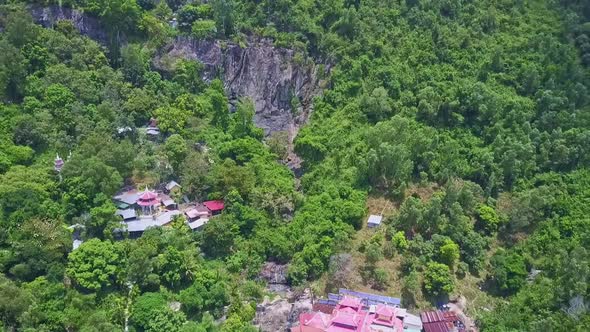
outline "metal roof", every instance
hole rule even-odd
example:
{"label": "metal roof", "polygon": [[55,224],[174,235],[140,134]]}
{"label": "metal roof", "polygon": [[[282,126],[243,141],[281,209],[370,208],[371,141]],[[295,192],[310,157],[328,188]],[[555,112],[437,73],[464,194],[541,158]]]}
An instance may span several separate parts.
{"label": "metal roof", "polygon": [[207,201],[203,202],[203,205],[207,207],[209,210],[214,211],[220,211],[224,209],[224,201],[222,200],[210,200],[212,201]]}
{"label": "metal roof", "polygon": [[431,323],[425,323],[423,326],[424,332],[448,332],[452,331],[454,327],[452,323],[444,322],[433,322]]}
{"label": "metal roof", "polygon": [[183,214],[178,210],[173,210],[169,211],[166,211],[156,215],[152,216],[142,216],[138,219],[133,220],[128,222],[123,222],[127,227],[128,232],[142,232],[151,227],[158,227],[163,226],[167,224],[171,221],[174,216]]}
{"label": "metal roof", "polygon": [[122,217],[125,220],[135,219],[136,217],[136,211],[133,209],[126,209],[124,210],[118,210],[116,211],[116,215],[118,215]]}
{"label": "metal roof", "polygon": [[392,297],[373,294],[361,292],[353,291],[346,289],[341,288],[338,293],[341,295],[348,295],[358,297],[364,300],[366,306],[373,304],[382,304],[380,303],[398,306],[401,304],[401,299]]}
{"label": "metal roof", "polygon": [[178,183],[174,181],[170,181],[166,186],[166,189],[169,191],[175,187],[181,187]]}
{"label": "metal roof", "polygon": [[370,215],[367,222],[369,226],[376,226],[380,225],[382,220],[382,216],[376,215]]}
{"label": "metal roof", "polygon": [[456,313],[449,311],[442,311],[438,310],[436,311],[432,311],[422,312],[420,315],[421,319],[423,323],[442,322],[453,322],[458,320]]}
{"label": "metal roof", "polygon": [[75,250],[84,242],[81,240],[75,239],[77,240],[73,240],[73,246],[72,244],[73,250]]}
{"label": "metal roof", "polygon": [[173,199],[169,198],[167,199],[162,200],[162,204],[167,207],[170,206],[172,206],[176,204],[176,203]]}
{"label": "metal roof", "polygon": [[417,316],[412,314],[406,313],[404,319],[403,317],[403,322],[404,328],[414,328],[418,330],[421,330],[423,325],[421,319]]}
{"label": "metal roof", "polygon": [[205,218],[201,218],[189,223],[188,224],[192,231],[199,228],[206,224],[206,223],[210,220]]}
{"label": "metal roof", "polygon": [[131,190],[131,191],[124,192],[120,194],[113,197],[116,200],[127,204],[130,205],[136,204],[140,194],[135,190]]}

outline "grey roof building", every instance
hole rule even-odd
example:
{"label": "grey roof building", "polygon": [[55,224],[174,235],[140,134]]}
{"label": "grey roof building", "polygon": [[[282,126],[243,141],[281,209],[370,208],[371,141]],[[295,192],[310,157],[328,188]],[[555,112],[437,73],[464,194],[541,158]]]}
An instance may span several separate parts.
{"label": "grey roof building", "polygon": [[367,222],[367,226],[370,228],[378,227],[381,223],[382,220],[382,216],[374,215],[370,215]]}
{"label": "grey roof building", "polygon": [[173,210],[169,211],[166,211],[156,215],[150,216],[142,216],[136,219],[126,222],[121,223],[127,226],[127,231],[131,233],[136,232],[143,232],[151,227],[160,227],[165,225],[171,222],[174,216],[182,215],[182,212],[178,210]]}
{"label": "grey roof building", "polygon": [[135,209],[129,208],[128,209],[118,210],[116,211],[116,215],[122,216],[123,220],[129,220],[136,219],[137,216],[136,213]]}

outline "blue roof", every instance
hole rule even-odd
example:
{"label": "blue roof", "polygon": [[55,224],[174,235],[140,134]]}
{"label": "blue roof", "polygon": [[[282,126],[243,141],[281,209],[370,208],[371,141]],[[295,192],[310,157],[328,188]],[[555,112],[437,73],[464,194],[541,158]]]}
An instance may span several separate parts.
{"label": "blue roof", "polygon": [[401,299],[392,297],[373,294],[361,292],[352,291],[347,289],[342,289],[342,288],[338,290],[340,295],[345,295],[354,296],[362,299],[365,305],[384,304],[399,306],[401,303]]}

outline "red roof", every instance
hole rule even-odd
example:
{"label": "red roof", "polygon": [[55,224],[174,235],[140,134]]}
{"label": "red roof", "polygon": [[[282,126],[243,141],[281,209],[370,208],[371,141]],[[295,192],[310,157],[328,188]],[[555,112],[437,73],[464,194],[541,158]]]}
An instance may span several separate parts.
{"label": "red roof", "polygon": [[442,311],[429,311],[427,312],[422,312],[420,315],[421,319],[423,323],[440,322],[445,321],[445,319]]}
{"label": "red roof", "polygon": [[159,203],[157,199],[157,195],[155,192],[149,191],[146,186],[146,188],[144,191],[139,197],[137,204],[141,206],[149,206],[158,205]]}
{"label": "red roof", "polygon": [[458,320],[456,313],[449,311],[441,311],[439,310],[435,311],[421,312],[420,316],[423,323],[442,322],[453,322]]}
{"label": "red roof", "polygon": [[318,311],[326,314],[330,314],[334,311],[335,307],[335,306],[327,304],[314,303],[313,306],[312,311]]}
{"label": "red roof", "polygon": [[213,200],[211,201],[206,201],[203,203],[209,210],[214,211],[220,211],[224,209],[224,201],[222,200]]}
{"label": "red roof", "polygon": [[433,322],[429,323],[425,323],[423,324],[423,328],[425,332],[448,332],[452,331],[454,326],[452,323],[446,322]]}

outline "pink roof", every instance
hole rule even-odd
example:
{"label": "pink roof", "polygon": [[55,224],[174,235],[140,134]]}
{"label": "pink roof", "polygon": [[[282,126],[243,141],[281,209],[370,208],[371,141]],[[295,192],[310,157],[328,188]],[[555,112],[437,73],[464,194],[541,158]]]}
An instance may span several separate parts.
{"label": "pink roof", "polygon": [[330,315],[325,314],[320,312],[313,312],[309,313],[305,313],[301,314],[300,319],[300,324],[303,326],[314,327],[320,329],[324,329],[328,327],[330,323]]}
{"label": "pink roof", "polygon": [[191,209],[185,212],[188,218],[189,217],[191,219],[196,218],[198,215],[198,211],[195,209]]}
{"label": "pink roof", "polygon": [[357,312],[356,309],[349,307],[341,307],[343,308],[339,308],[339,312],[343,312],[353,314]]}
{"label": "pink roof", "polygon": [[152,200],[157,198],[157,194],[154,192],[148,190],[146,186],[146,188],[145,191],[140,195],[139,199],[142,200]]}
{"label": "pink roof", "polygon": [[361,300],[355,297],[344,296],[342,300],[338,303],[338,308],[343,307],[349,307],[357,309],[361,307]]}
{"label": "pink roof", "polygon": [[203,203],[209,210],[214,211],[220,211],[224,209],[224,201],[222,200],[213,200],[211,201],[206,201]]}
{"label": "pink roof", "polygon": [[403,324],[402,320],[396,317],[396,308],[386,305],[381,304],[376,307],[375,313],[370,313],[365,309],[363,309],[362,301],[356,297],[344,296],[330,315],[318,311],[314,312],[302,313],[299,318],[300,326],[291,329],[291,332],[358,332],[381,331],[395,331],[399,332],[403,331]]}
{"label": "pink roof", "polygon": [[159,204],[157,199],[157,195],[155,192],[149,191],[146,186],[145,191],[140,195],[137,204],[141,206],[151,206]]}
{"label": "pink roof", "polygon": [[391,307],[386,305],[380,304],[376,306],[376,313],[379,315],[389,317],[393,317],[394,313],[394,309]]}
{"label": "pink roof", "polygon": [[343,325],[356,328],[358,325],[358,318],[356,314],[353,314],[342,311],[336,311],[336,312],[332,320],[332,323]]}

